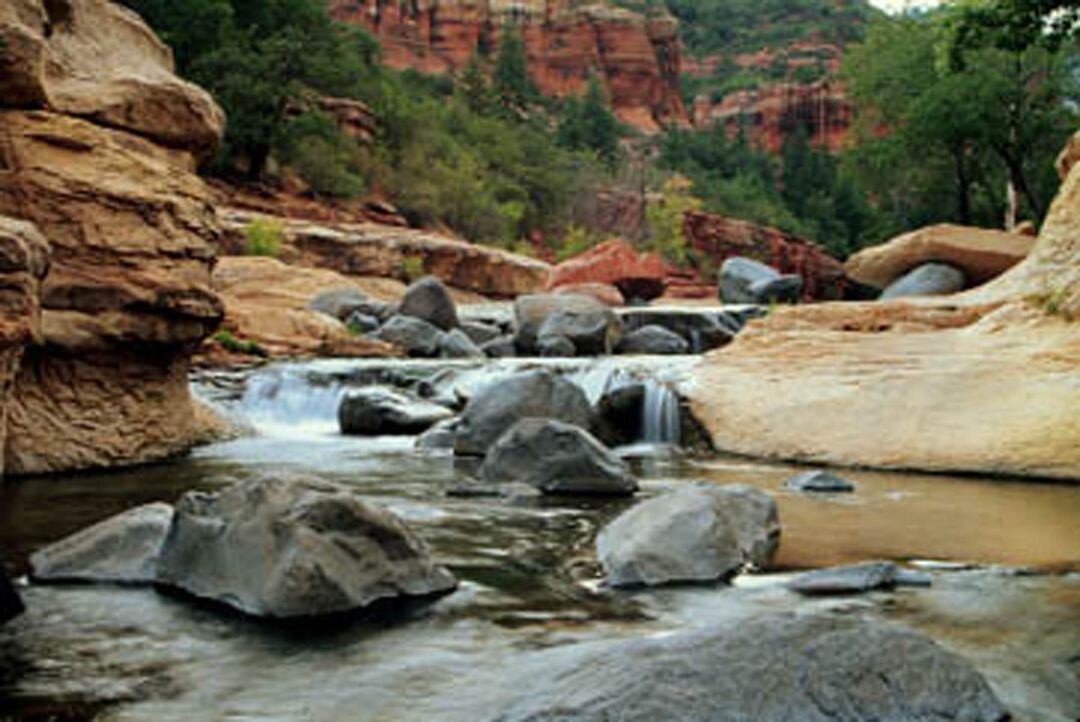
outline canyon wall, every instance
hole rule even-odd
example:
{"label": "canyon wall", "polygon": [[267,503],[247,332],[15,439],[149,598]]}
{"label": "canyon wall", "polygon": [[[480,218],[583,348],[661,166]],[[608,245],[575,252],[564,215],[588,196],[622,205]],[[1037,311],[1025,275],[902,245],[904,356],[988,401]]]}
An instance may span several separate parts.
{"label": "canyon wall", "polygon": [[618,118],[643,132],[656,132],[666,125],[688,126],[688,118],[680,94],[680,45],[677,22],[669,14],[643,15],[597,2],[589,4],[564,0],[415,0],[408,2],[387,2],[383,0],[331,0],[330,13],[340,21],[358,25],[372,32],[383,46],[384,62],[397,69],[412,68],[425,73],[440,74],[461,70],[476,52],[494,54],[502,29],[513,25],[523,36],[530,74],[542,94],[559,97],[583,93],[591,74],[596,73],[604,83]]}
{"label": "canyon wall", "polygon": [[224,117],[209,95],[173,75],[171,53],[134,13],[104,0],[6,0],[0,7],[0,214],[0,226],[0,282],[5,316],[0,334],[0,414],[4,474],[20,475],[146,462],[186,450],[201,431],[188,389],[187,372],[192,349],[218,326],[223,308],[210,283],[219,226],[208,190],[194,172],[196,159],[213,152],[223,133]]}

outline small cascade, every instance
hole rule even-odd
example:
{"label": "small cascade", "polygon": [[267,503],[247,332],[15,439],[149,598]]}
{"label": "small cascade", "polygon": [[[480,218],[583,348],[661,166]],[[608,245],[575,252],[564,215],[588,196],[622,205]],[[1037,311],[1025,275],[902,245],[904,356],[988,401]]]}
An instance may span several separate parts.
{"label": "small cascade", "polygon": [[645,390],[642,408],[642,441],[649,443],[677,445],[681,442],[680,402],[678,396],[668,385],[648,379],[645,383]]}
{"label": "small cascade", "polygon": [[276,429],[323,431],[337,431],[337,410],[345,390],[345,385],[325,380],[316,383],[305,373],[298,369],[272,369],[256,373],[249,378],[245,391],[236,408],[236,412],[262,432],[272,432]]}

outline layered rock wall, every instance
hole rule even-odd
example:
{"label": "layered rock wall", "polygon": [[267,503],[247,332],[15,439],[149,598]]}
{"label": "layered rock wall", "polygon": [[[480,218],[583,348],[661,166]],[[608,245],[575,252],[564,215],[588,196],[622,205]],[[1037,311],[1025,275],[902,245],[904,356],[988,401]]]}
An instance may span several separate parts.
{"label": "layered rock wall", "polygon": [[333,0],[329,6],[336,19],[365,27],[382,42],[385,63],[398,69],[412,68],[425,73],[441,74],[461,70],[475,53],[494,53],[502,30],[512,26],[523,35],[530,75],[543,94],[559,97],[583,93],[590,76],[595,73],[603,80],[618,118],[643,131],[656,132],[663,126],[689,124],[679,91],[680,51],[677,22],[666,13],[647,17],[603,2],[583,3],[566,0],[419,0],[412,2],[386,2],[382,0]]}
{"label": "layered rock wall", "polygon": [[7,355],[20,357],[0,400],[4,424],[4,471],[8,476],[144,462],[183,451],[199,434],[187,383],[187,368],[192,348],[215,329],[222,316],[221,302],[209,284],[220,230],[209,192],[194,173],[195,159],[213,151],[223,132],[223,115],[207,94],[173,75],[171,55],[134,13],[104,0],[11,0],[0,7],[0,36],[3,40],[0,80],[0,214],[32,223],[51,247],[48,272],[37,291],[41,326],[21,344],[8,344]]}

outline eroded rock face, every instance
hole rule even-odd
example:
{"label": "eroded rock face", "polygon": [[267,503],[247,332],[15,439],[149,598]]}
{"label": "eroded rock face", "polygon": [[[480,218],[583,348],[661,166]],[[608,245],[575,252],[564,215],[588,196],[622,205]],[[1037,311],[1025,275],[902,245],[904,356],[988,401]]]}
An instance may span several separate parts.
{"label": "eroded rock face", "polygon": [[184,450],[201,435],[187,391],[186,370],[192,349],[218,326],[223,306],[209,283],[219,225],[206,188],[193,172],[193,158],[211,152],[220,140],[224,119],[207,94],[173,75],[170,53],[133,13],[104,0],[14,0],[0,8],[0,33],[6,49],[0,91],[0,213],[33,223],[51,246],[51,266],[40,288],[41,330],[37,345],[25,354],[4,402],[7,419],[6,474],[24,474],[148,461]]}
{"label": "eroded rock face", "polygon": [[919,634],[889,625],[848,616],[769,615],[753,620],[741,620],[702,632],[697,630],[659,639],[636,640],[598,646],[590,653],[557,663],[496,718],[501,722],[548,720],[579,722],[616,719],[629,722],[675,719],[687,721],[740,720],[823,722],[969,720],[976,722],[1003,722],[1010,717],[987,683],[971,664]]}
{"label": "eroded rock face", "polygon": [[480,48],[496,48],[502,28],[512,25],[523,36],[530,75],[543,94],[559,97],[582,94],[592,73],[598,73],[609,91],[615,113],[621,120],[645,132],[655,132],[665,125],[689,125],[679,90],[680,52],[677,21],[665,13],[647,17],[607,2],[585,4],[559,0],[528,0],[512,3],[496,1],[431,0],[409,3],[387,3],[376,0],[335,0],[330,3],[331,13],[339,20],[367,28],[382,42],[384,62],[393,67],[437,74],[460,71]]}
{"label": "eroded rock face", "polygon": [[378,601],[447,593],[456,587],[454,576],[431,560],[426,547],[401,520],[390,512],[364,502],[348,489],[311,478],[282,476],[250,480],[211,494],[189,491],[176,506],[176,517],[159,561],[159,580],[198,597],[219,602],[251,615],[280,619],[310,617],[358,611]]}

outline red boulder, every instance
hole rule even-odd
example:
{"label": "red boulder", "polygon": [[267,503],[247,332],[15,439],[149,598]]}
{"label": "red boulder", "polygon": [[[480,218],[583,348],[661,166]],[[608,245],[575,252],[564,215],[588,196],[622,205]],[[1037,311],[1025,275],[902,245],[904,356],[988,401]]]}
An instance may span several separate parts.
{"label": "red boulder", "polygon": [[652,253],[639,253],[628,243],[621,239],[612,239],[553,267],[547,287],[554,290],[565,286],[585,284],[608,284],[616,287],[626,299],[637,298],[649,301],[662,295],[666,286],[666,271],[664,263],[660,256]]}

